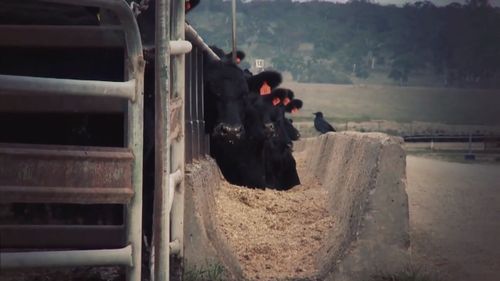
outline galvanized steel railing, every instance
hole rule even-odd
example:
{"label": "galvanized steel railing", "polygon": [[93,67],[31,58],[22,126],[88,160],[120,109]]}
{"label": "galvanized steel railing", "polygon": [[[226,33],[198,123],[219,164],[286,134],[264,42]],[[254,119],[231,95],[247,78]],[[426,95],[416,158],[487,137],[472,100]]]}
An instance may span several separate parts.
{"label": "galvanized steel railing", "polygon": [[[219,59],[215,53],[207,46],[193,28],[185,23],[184,0],[156,0],[156,64],[155,68],[156,118],[157,122],[155,132],[156,153],[154,227],[154,280],[169,280],[169,258],[172,253],[183,257],[184,178],[185,164],[200,158],[209,153],[209,139],[205,131],[203,100],[203,55],[208,55],[215,59]],[[142,206],[143,94],[144,63],[140,36],[134,15],[124,0],[39,0],[41,1],[106,8],[115,12],[121,22],[126,50],[126,82],[97,81],[0,75],[0,94],[48,94],[90,96],[109,96],[128,99],[127,122],[127,145],[134,157],[132,171],[132,183],[134,194],[127,206],[126,222],[127,246],[120,249],[28,252],[16,253],[0,253],[0,267],[45,266],[104,265],[124,265],[128,267],[127,279],[137,281],[141,279],[141,244]],[[84,27],[88,30],[111,29],[104,27]],[[69,33],[72,27],[55,27]],[[33,46],[37,42],[24,40]],[[113,32],[117,32],[117,26],[112,26]],[[72,231],[63,226],[62,231]],[[195,47],[190,54],[191,44]],[[83,27],[73,27],[81,31]],[[120,42],[114,38],[113,44]],[[110,229],[115,232],[120,229]]]}
{"label": "galvanized steel railing", "polygon": [[208,55],[213,59],[219,59],[219,57],[214,53],[197,33],[190,25],[186,24],[185,30],[186,34],[186,39],[193,44],[193,51],[186,56],[186,106],[185,110],[186,128],[185,132],[186,140],[186,146],[185,150],[187,163],[191,163],[195,160],[198,160],[209,153],[209,137],[205,132],[204,109],[203,63],[204,55]]}
{"label": "galvanized steel railing", "polygon": [[[0,268],[6,268],[34,266],[115,265],[124,265],[128,267],[127,279],[137,281],[141,279],[141,249],[142,191],[143,115],[143,88],[144,64],[141,40],[138,27],[133,14],[126,2],[122,0],[41,0],[41,1],[73,5],[101,7],[113,11],[120,21],[125,37],[125,45],[127,58],[125,65],[125,82],[116,82],[46,78],[0,75],[0,95],[7,93],[40,94],[110,96],[128,99],[127,120],[127,131],[126,145],[134,156],[132,171],[132,184],[134,195],[127,204],[126,225],[126,240],[128,245],[120,249],[72,251],[16,252],[0,253]],[[71,32],[72,27],[57,27]],[[74,29],[80,30],[81,26]],[[72,196],[78,196],[77,192]]]}

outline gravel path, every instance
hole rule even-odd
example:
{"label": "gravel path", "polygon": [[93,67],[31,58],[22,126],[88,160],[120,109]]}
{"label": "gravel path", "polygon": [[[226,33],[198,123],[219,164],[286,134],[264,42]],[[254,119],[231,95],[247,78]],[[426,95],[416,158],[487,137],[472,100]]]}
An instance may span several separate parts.
{"label": "gravel path", "polygon": [[412,254],[416,261],[429,265],[443,275],[446,280],[461,281],[500,281],[500,165],[454,163],[419,157],[407,156],[407,175],[408,185],[407,189],[410,206],[410,221],[412,248]]}

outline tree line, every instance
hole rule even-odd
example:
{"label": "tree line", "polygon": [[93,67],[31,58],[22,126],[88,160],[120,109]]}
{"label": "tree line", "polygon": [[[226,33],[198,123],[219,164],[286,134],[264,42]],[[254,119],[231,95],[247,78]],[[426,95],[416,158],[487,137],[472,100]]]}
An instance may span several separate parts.
{"label": "tree line", "polygon": [[[375,74],[382,74],[397,84],[404,85],[415,76],[422,73],[439,77],[439,83],[443,86],[485,88],[500,87],[500,9],[489,4],[487,0],[471,0],[463,4],[454,3],[440,8],[427,1],[418,2],[400,7],[392,5],[384,6],[365,1],[356,0],[345,3],[317,2],[293,2],[289,0],[255,1],[239,2],[237,16],[238,46],[246,51],[249,59],[264,58],[278,71],[289,71],[295,80],[306,82],[351,83],[353,79],[366,79]],[[190,14],[188,19],[208,42],[229,50],[231,34],[230,1],[212,0],[203,0],[197,9]]]}

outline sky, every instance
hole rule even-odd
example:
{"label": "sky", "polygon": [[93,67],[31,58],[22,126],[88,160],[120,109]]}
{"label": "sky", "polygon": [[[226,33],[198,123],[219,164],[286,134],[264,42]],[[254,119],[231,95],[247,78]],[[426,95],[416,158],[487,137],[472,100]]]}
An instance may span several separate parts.
{"label": "sky", "polygon": [[[372,0],[373,2],[378,3],[384,5],[394,4],[395,5],[401,6],[407,3],[411,3],[419,1],[417,0],[413,0],[409,1],[405,0]],[[431,0],[428,2],[431,2],[437,6],[445,6],[449,4],[454,2],[461,3],[465,3],[465,0]],[[490,0],[490,2],[493,6],[500,7],[500,0]],[[346,2],[349,0],[323,0],[321,1],[342,2]],[[309,1],[311,0],[295,0],[297,1],[304,2]]]}
{"label": "sky", "polygon": [[[375,0],[374,2],[382,4],[389,4],[402,5],[406,3],[412,2],[412,3],[417,1],[392,0]],[[454,2],[462,3],[462,4],[466,2],[463,0],[432,0],[428,2],[431,2],[437,6],[444,6]],[[490,0],[490,3],[494,6],[500,6],[500,0]]]}

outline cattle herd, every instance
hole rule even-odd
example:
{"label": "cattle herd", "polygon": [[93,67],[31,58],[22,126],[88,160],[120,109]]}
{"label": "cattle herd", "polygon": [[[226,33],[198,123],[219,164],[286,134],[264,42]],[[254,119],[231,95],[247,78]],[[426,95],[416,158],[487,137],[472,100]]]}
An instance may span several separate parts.
{"label": "cattle herd", "polygon": [[[213,45],[211,49],[219,56],[220,60],[214,59],[207,55],[204,56],[205,117],[206,127],[206,133],[210,135],[210,154],[216,161],[226,179],[233,184],[255,188],[270,188],[280,190],[287,190],[300,183],[296,168],[296,163],[292,153],[293,140],[297,140],[300,136],[299,132],[293,125],[291,119],[286,118],[285,113],[294,113],[302,107],[302,101],[294,98],[293,90],[278,87],[282,81],[282,77],[280,73],[268,70],[254,75],[246,69],[242,70],[231,58],[233,54],[228,54]],[[244,57],[244,53],[238,50],[236,62],[240,62]]]}

